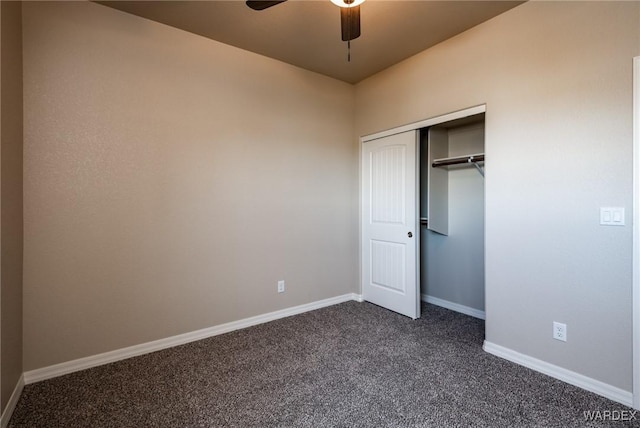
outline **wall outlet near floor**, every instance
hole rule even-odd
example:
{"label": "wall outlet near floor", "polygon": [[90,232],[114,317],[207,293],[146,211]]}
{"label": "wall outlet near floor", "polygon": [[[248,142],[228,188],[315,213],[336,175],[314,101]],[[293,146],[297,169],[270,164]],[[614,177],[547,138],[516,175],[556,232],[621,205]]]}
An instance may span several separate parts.
{"label": "wall outlet near floor", "polygon": [[566,324],[561,323],[553,321],[553,338],[562,341],[567,341],[567,328]]}
{"label": "wall outlet near floor", "polygon": [[277,284],[277,292],[279,293],[283,293],[285,290],[285,281],[283,280],[279,280]]}

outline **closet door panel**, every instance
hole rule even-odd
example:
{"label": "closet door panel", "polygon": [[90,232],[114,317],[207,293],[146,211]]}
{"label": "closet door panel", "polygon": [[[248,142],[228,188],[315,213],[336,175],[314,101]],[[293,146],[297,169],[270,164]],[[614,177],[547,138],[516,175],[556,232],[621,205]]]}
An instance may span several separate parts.
{"label": "closet door panel", "polygon": [[412,318],[419,318],[419,294],[417,286],[417,247],[418,237],[416,233],[417,220],[416,167],[416,131],[410,131],[363,143],[362,160],[362,289],[364,299]]}

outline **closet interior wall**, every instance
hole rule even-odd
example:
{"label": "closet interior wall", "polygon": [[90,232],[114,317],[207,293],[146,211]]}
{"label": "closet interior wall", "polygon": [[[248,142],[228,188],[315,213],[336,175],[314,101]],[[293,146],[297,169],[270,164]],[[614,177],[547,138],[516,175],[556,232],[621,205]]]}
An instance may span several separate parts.
{"label": "closet interior wall", "polygon": [[[483,317],[485,308],[484,303],[484,178],[472,163],[445,167],[448,172],[448,230],[445,235],[429,230],[426,225],[421,224],[420,277],[422,299],[452,309],[460,308],[468,314]],[[472,154],[484,153],[484,114],[480,117],[462,122],[457,121],[438,125],[439,132],[448,134],[448,157],[462,156]],[[420,129],[420,218],[427,217],[429,195],[428,170],[431,166],[428,160],[428,142],[429,128]],[[484,163],[480,164],[484,168]]]}

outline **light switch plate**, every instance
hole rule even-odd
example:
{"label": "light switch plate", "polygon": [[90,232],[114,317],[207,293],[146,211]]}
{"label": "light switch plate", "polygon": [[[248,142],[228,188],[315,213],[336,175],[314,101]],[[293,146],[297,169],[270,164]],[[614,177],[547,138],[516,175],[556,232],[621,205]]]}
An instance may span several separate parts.
{"label": "light switch plate", "polygon": [[625,226],[625,211],[624,207],[600,207],[600,224],[610,226]]}

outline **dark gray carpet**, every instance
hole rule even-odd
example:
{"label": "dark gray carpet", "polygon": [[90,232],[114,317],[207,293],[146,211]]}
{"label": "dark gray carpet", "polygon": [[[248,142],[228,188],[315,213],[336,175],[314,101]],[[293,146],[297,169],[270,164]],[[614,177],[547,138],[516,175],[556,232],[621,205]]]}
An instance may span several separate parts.
{"label": "dark gray carpet", "polygon": [[586,422],[583,411],[630,410],[619,404],[483,352],[484,322],[431,305],[425,305],[423,318],[414,321],[371,304],[349,302],[181,346],[26,386],[9,426],[16,427],[398,427],[567,427],[640,426],[640,422]]}

